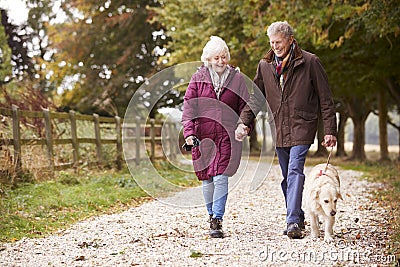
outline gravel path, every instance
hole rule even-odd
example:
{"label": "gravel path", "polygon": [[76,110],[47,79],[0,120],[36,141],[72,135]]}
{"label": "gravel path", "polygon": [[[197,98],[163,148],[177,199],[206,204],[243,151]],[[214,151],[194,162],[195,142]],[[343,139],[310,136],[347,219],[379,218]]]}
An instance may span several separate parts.
{"label": "gravel path", "polygon": [[23,239],[14,243],[3,244],[3,251],[0,251],[0,266],[191,266],[384,266],[394,263],[394,259],[385,255],[388,238],[387,229],[389,213],[372,200],[370,193],[381,185],[359,180],[361,173],[353,171],[339,170],[342,181],[342,194],[345,200],[338,203],[338,212],[334,229],[336,234],[335,242],[327,245],[322,239],[314,240],[310,237],[309,226],[306,226],[306,237],[300,240],[291,240],[281,234],[285,224],[285,213],[283,196],[280,187],[280,169],[274,165],[269,175],[260,188],[254,193],[249,193],[249,182],[244,180],[230,192],[223,228],[226,234],[225,239],[209,239],[208,232],[207,214],[204,207],[188,208],[176,208],[158,201],[149,202],[121,213],[96,217],[76,224],[70,228],[44,238],[34,239]]}

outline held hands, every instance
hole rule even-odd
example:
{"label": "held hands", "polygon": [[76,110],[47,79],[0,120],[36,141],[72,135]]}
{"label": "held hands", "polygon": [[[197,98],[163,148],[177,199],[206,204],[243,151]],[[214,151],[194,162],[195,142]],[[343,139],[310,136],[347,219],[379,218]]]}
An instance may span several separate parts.
{"label": "held hands", "polygon": [[322,145],[326,147],[334,147],[336,144],[337,140],[335,136],[331,135],[326,135],[324,136],[324,140],[322,144]]}
{"label": "held hands", "polygon": [[242,123],[239,123],[235,131],[235,139],[238,141],[243,141],[246,136],[248,135],[249,129],[247,126]]}

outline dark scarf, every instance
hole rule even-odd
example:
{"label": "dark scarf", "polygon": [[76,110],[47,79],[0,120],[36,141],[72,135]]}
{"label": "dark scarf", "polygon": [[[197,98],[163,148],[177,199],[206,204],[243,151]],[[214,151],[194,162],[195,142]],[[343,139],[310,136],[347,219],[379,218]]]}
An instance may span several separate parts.
{"label": "dark scarf", "polygon": [[[283,84],[286,79],[287,73],[288,68],[293,58],[294,54],[294,50],[295,44],[293,43],[288,54],[284,59],[280,58],[275,55],[274,56],[276,63],[276,76],[280,81],[281,86],[283,87]],[[281,77],[282,73],[284,75]]]}

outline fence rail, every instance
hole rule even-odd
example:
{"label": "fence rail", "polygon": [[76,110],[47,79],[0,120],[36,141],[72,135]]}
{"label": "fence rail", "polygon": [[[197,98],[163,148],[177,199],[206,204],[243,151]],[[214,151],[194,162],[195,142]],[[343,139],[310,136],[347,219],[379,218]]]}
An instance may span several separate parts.
{"label": "fence rail", "polygon": [[[30,111],[20,110],[17,106],[13,105],[11,110],[0,108],[0,115],[4,118],[6,117],[12,120],[12,138],[6,138],[2,133],[0,137],[0,150],[4,150],[8,146],[12,146],[13,150],[12,165],[16,173],[21,173],[23,168],[22,151],[22,146],[41,146],[45,148],[48,165],[45,168],[50,171],[52,177],[54,175],[54,171],[71,168],[78,168],[83,162],[80,158],[80,144],[95,144],[95,149],[96,159],[95,164],[104,165],[104,156],[103,145],[109,144],[115,145],[116,153],[114,160],[118,169],[121,169],[123,165],[122,127],[123,119],[117,116],[113,117],[102,117],[96,114],[90,115],[86,115],[76,114],[73,110],[68,113],[52,112],[47,109],[43,109],[43,111]],[[134,126],[134,135],[128,137],[126,141],[130,145],[133,141],[136,153],[133,157],[126,160],[134,160],[138,165],[143,157],[143,153],[147,153],[151,160],[158,158],[156,154],[156,146],[164,139],[171,144],[169,153],[172,157],[177,152],[174,148],[171,141],[177,132],[172,133],[172,125],[168,125],[169,132],[161,138],[161,131],[157,129],[162,127],[162,124],[157,124],[152,118],[148,124],[138,120]],[[40,119],[44,124],[44,133],[43,137],[28,138],[22,138],[21,131],[21,118]],[[71,145],[72,162],[64,162],[60,164],[55,164],[55,146]],[[54,128],[53,125],[57,119],[67,121],[69,125],[70,138],[55,138]],[[87,121],[93,124],[94,138],[78,137],[77,121]],[[112,138],[104,138],[101,134],[101,125],[110,124],[114,132]]]}

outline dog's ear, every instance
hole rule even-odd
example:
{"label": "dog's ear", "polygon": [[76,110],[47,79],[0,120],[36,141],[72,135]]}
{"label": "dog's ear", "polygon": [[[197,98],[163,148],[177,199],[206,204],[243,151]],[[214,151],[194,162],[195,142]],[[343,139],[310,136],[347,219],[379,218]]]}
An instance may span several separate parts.
{"label": "dog's ear", "polygon": [[321,189],[317,189],[315,188],[311,190],[310,195],[311,193],[311,198],[313,199],[317,199],[319,198],[320,190]]}
{"label": "dog's ear", "polygon": [[337,198],[343,200],[343,198],[340,192],[340,187],[336,186]]}

